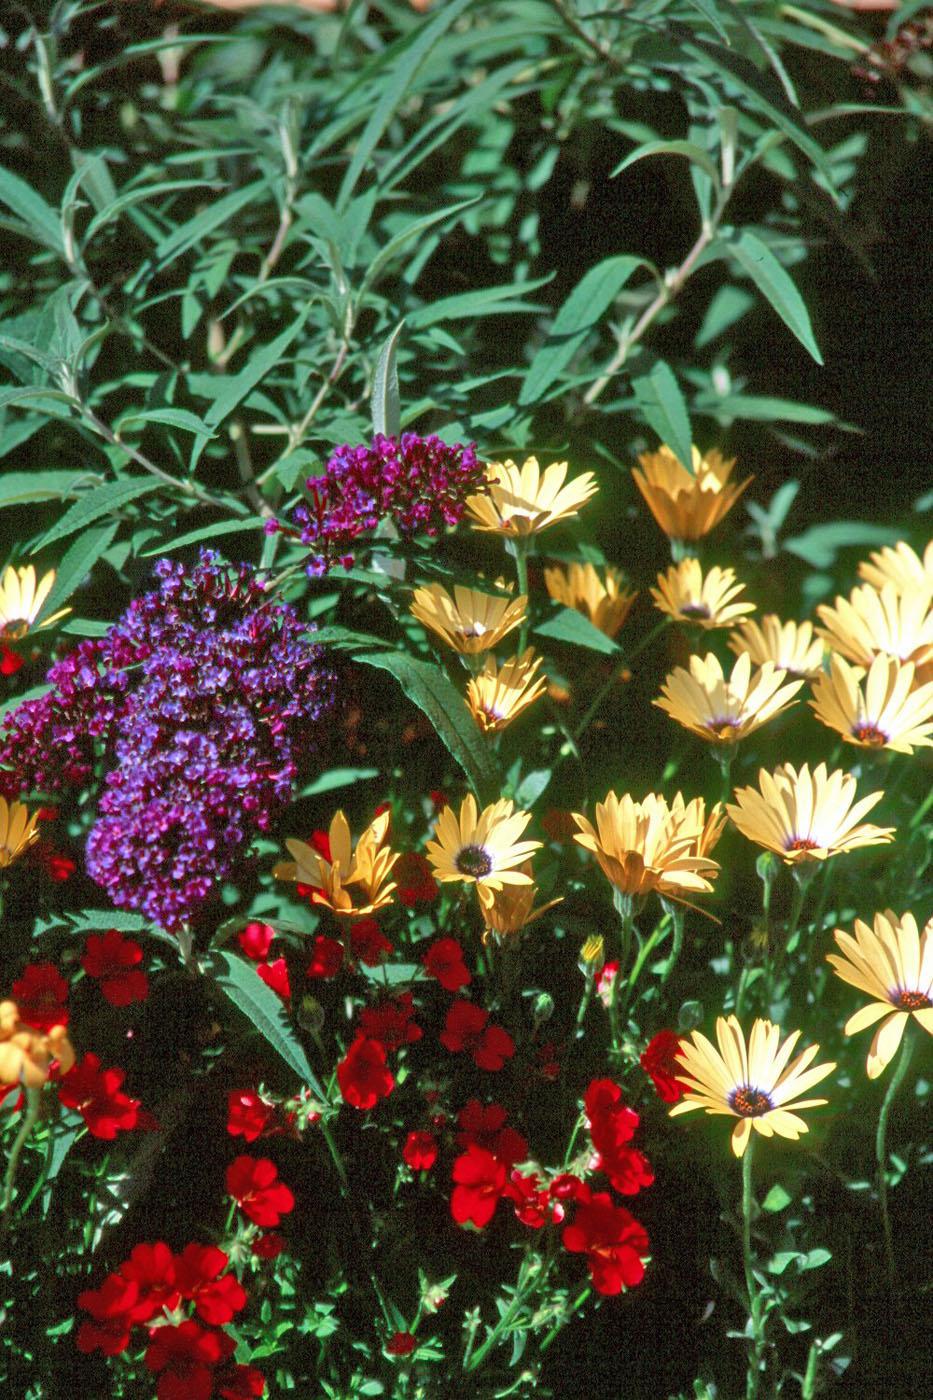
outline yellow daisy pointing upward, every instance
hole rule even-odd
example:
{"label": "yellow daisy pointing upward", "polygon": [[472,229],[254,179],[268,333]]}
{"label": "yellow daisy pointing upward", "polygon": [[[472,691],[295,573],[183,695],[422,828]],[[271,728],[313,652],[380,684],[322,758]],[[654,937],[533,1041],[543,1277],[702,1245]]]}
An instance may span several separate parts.
{"label": "yellow daisy pointing upward", "polygon": [[592,564],[571,563],[568,568],[557,567],[545,568],[544,573],[546,588],[551,598],[565,606],[581,613],[607,636],[614,637],[625,621],[637,595],[636,591],[628,589],[621,574],[611,567],[606,567],[603,580]]}
{"label": "yellow daisy pointing upward", "polygon": [[4,797],[0,796],[0,869],[7,867],[38,840],[39,834],[37,827],[38,813],[30,815],[25,804],[15,801],[9,804]]}
{"label": "yellow daisy pointing upward", "polygon": [[507,634],[525,621],[527,596],[511,598],[486,594],[455,584],[453,598],[439,583],[415,589],[410,610],[413,616],[459,653],[466,655],[474,655],[493,649]]}
{"label": "yellow daisy pointing upward", "polygon": [[715,450],[702,455],[696,446],[692,447],[693,476],[688,472],[668,446],[664,444],[658,452],[639,455],[642,470],[633,469],[634,480],[661,529],[670,539],[695,541],[704,536],[722,520],[753,479],[749,477],[741,483],[728,482],[736,459],[726,460]]}
{"label": "yellow daisy pointing upward", "polygon": [[898,592],[902,593],[917,589],[933,592],[933,540],[929,540],[925,548],[922,560],[906,542],[900,541],[893,547],[888,546],[870,555],[870,562],[861,562],[858,567],[858,576],[880,591],[886,583],[893,583]]}
{"label": "yellow daisy pointing upward", "polygon": [[691,656],[688,671],[678,666],[666,679],[662,687],[662,697],[651,702],[666,712],[678,723],[709,742],[720,745],[735,743],[787,709],[803,683],[801,678],[783,685],[787,674],[768,661],[752,675],[749,653],[740,655],[727,682],[717,657],[711,652],[704,657]]}
{"label": "yellow daisy pointing upward", "polygon": [[44,604],[54,584],[56,575],[54,570],[44,575],[37,585],[36,573],[33,565],[16,568],[7,565],[0,583],[0,637],[15,641],[23,638],[31,630],[39,630],[48,627],[72,610],[65,608],[35,625]]}
{"label": "yellow daisy pointing upward", "polygon": [[833,606],[821,605],[816,610],[823,625],[818,631],[832,649],[856,664],[867,667],[878,653],[883,653],[903,661],[912,661],[919,667],[933,660],[933,595],[929,589],[916,586],[901,594],[893,582],[888,582],[879,590],[867,584],[853,589],[848,600],[838,595]]}
{"label": "yellow daisy pointing upward", "polygon": [[686,804],[679,792],[670,807],[662,796],[651,793],[639,804],[627,793],[620,798],[610,791],[603,803],[595,806],[595,827],[580,813],[571,814],[580,832],[573,839],[595,856],[606,878],[624,894],[645,896],[653,892],[677,900],[687,893],[709,893],[720,866],[707,855],[715,845],[722,827],[718,805],[705,822],[702,798]]}
{"label": "yellow daisy pointing upward", "polygon": [[890,910],[875,914],[873,928],[856,918],[854,938],[838,928],[834,936],[843,956],[831,954],[827,957],[837,976],[875,999],[852,1015],[844,1027],[846,1035],[854,1035],[885,1017],[875,1033],[867,1059],[867,1074],[871,1080],[881,1075],[898,1049],[908,1021],[912,1016],[928,1033],[933,1034],[933,920],[929,921],[921,934],[911,912],[899,917]]}
{"label": "yellow daisy pointing upward", "polygon": [[809,702],[821,722],[839,733],[848,742],[865,747],[912,754],[914,747],[933,746],[933,681],[914,688],[915,668],[911,663],[900,664],[895,658],[879,653],[866,674],[862,668],[850,667],[840,656],[832,655],[830,675],[820,674],[813,684],[813,699]]}
{"label": "yellow daisy pointing upward", "polygon": [[494,656],[487,657],[483,671],[468,682],[467,701],[471,714],[482,731],[488,733],[502,730],[545,691],[547,684],[546,678],[538,673],[542,659],[536,656],[532,648],[528,648],[522,655],[513,657],[498,668]]}
{"label": "yellow daisy pointing upward", "polygon": [[567,462],[554,463],[541,472],[536,457],[529,457],[520,468],[511,460],[489,464],[487,470],[488,494],[470,496],[465,503],[475,530],[497,533],[512,538],[536,534],[565,518],[575,516],[581,508],[598,490],[592,472],[587,472],[565,484],[568,468]]}
{"label": "yellow daisy pointing upward", "polygon": [[824,650],[822,641],[814,638],[813,625],[808,621],[798,624],[792,621],[783,623],[776,614],[767,614],[758,622],[752,619],[744,619],[730,636],[728,643],[730,649],[737,655],[747,652],[756,664],[761,665],[769,661],[792,676],[811,679],[821,671]]}
{"label": "yellow daisy pointing upward", "polygon": [[699,561],[693,558],[687,558],[657,576],[658,587],[650,590],[657,608],[677,621],[698,625],[705,630],[729,626],[742,616],[755,610],[754,604],[734,601],[744,590],[744,585],[736,581],[735,570],[713,566],[704,577]]}
{"label": "yellow daisy pointing upward", "polygon": [[[390,902],[396,886],[388,877],[399,858],[386,844],[391,813],[383,812],[363,831],[354,849],[348,822],[343,812],[339,810],[332,819],[328,836],[329,858],[305,842],[290,838],[285,841],[294,861],[277,864],[274,873],[279,878],[296,881],[313,888],[312,902],[328,907],[339,916],[358,918],[369,915]],[[355,901],[354,895],[361,895],[362,899]]]}
{"label": "yellow daisy pointing upward", "polygon": [[763,768],[759,774],[759,789],[748,787],[735,790],[735,803],[726,805],[727,813],[743,835],[757,844],[780,855],[785,863],[793,865],[813,860],[822,861],[834,855],[859,847],[892,841],[895,828],[880,828],[859,820],[885,796],[880,790],[855,802],[856,779],[840,770],[829,773],[824,762],[811,771],[805,763],[799,771],[787,762],[770,774]]}
{"label": "yellow daisy pointing upward", "polygon": [[531,819],[531,813],[515,809],[512,800],[501,799],[478,812],[475,799],[469,794],[462,802],[458,818],[449,806],[439,813],[434,833],[435,839],[427,844],[426,853],[436,879],[443,882],[456,881],[475,884],[482,904],[488,904],[496,891],[507,885],[532,885],[532,878],[521,866],[542,845],[539,841],[519,840]]}

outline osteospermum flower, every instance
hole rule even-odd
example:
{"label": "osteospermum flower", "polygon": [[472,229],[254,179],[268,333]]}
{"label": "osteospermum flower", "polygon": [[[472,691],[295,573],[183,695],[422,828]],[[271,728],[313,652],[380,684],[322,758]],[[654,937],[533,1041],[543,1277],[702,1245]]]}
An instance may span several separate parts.
{"label": "osteospermum flower", "polygon": [[329,833],[329,859],[311,845],[293,838],[285,840],[294,861],[278,863],[274,872],[277,877],[312,887],[312,902],[327,906],[336,914],[353,918],[362,918],[389,903],[396,885],[388,879],[399,856],[386,845],[391,813],[383,812],[365,829],[354,847],[348,822],[343,812],[339,810],[332,820]]}
{"label": "osteospermum flower", "polygon": [[75,1064],[75,1056],[64,1025],[54,1026],[46,1032],[37,1030],[21,1021],[18,1005],[13,1000],[0,1001],[0,1084],[9,1085],[20,1084],[28,1088],[40,1088],[48,1079],[53,1063],[57,1061],[64,1074]]}
{"label": "osteospermum flower", "polygon": [[752,1026],[747,1045],[744,1033],[736,1016],[716,1019],[717,1048],[696,1029],[680,1046],[678,1078],[685,1086],[684,1099],[669,1110],[672,1117],[701,1108],[711,1115],[729,1115],[738,1119],[731,1138],[732,1153],[741,1158],[748,1145],[752,1130],[767,1138],[776,1135],[795,1141],[809,1128],[798,1111],[826,1104],[827,1100],[801,1097],[835,1069],[835,1063],[812,1064],[820,1048],[814,1044],[791,1061],[790,1056],[801,1034],[798,1029],[781,1042],[781,1028],[767,1019],[757,1019]]}
{"label": "osteospermum flower", "polygon": [[838,595],[833,606],[819,605],[817,611],[823,626],[816,629],[832,649],[857,665],[868,667],[876,655],[882,653],[903,661],[912,661],[919,667],[933,661],[933,593],[927,587],[913,587],[901,593],[893,582],[887,582],[878,590],[868,584],[853,589],[848,600]]}
{"label": "osteospermum flower", "polygon": [[[510,885],[493,892],[488,900],[480,906],[485,926],[484,941],[491,931],[503,937],[516,934],[534,922],[550,909],[562,901],[562,897],[553,899],[535,909],[533,905],[539,891],[534,884],[521,885]],[[531,878],[531,865],[529,861],[522,869]]]}
{"label": "osteospermum flower", "polygon": [[532,879],[519,867],[542,845],[540,841],[519,840],[532,817],[529,812],[515,809],[512,800],[501,799],[478,812],[474,796],[469,795],[463,800],[458,818],[450,807],[444,808],[438,816],[434,832],[435,839],[427,844],[426,852],[437,879],[442,882],[457,881],[476,884],[482,904],[488,903],[492,894],[506,885],[531,885]]}
{"label": "osteospermum flower", "polygon": [[493,649],[511,631],[525,621],[527,596],[512,598],[487,594],[455,584],[453,597],[438,583],[415,590],[410,610],[414,617],[460,654],[473,655]]}
{"label": "osteospermum flower", "polygon": [[8,803],[4,797],[0,796],[0,869],[7,867],[40,838],[37,827],[38,813],[30,815],[25,804],[15,801]]}
{"label": "osteospermum flower", "polygon": [[722,520],[754,478],[750,477],[739,483],[728,481],[736,459],[724,459],[717,450],[701,454],[696,446],[692,447],[693,476],[689,473],[667,445],[662,445],[658,452],[639,455],[642,470],[633,469],[632,475],[658,524],[669,538],[679,540],[697,540],[704,536]]}
{"label": "osteospermum flower", "polygon": [[612,567],[606,567],[602,577],[592,563],[572,563],[567,567],[556,566],[544,569],[545,584],[550,597],[561,604],[586,616],[590,622],[607,636],[614,637],[624,623],[638,593],[628,588],[621,573]]}
{"label": "osteospermum flower", "polygon": [[762,665],[769,661],[793,677],[810,679],[821,670],[824,649],[822,641],[814,638],[813,624],[807,621],[801,623],[789,622],[783,623],[776,614],[765,614],[759,623],[752,619],[745,619],[739,624],[728,640],[729,648],[738,655],[748,652],[755,664]]}
{"label": "osteospermum flower", "polygon": [[933,1034],[933,920],[929,921],[920,935],[914,914],[906,913],[899,917],[890,910],[875,914],[872,927],[856,918],[854,937],[839,929],[833,934],[842,955],[829,954],[827,960],[842,980],[869,995],[873,1000],[850,1017],[844,1028],[846,1035],[855,1034],[882,1020],[874,1035],[867,1059],[867,1074],[871,1080],[881,1075],[898,1049],[908,1021],[912,1017],[929,1033]]}
{"label": "osteospermum flower", "polygon": [[726,627],[742,616],[755,610],[754,603],[733,601],[744,591],[744,584],[737,582],[734,569],[713,566],[704,577],[700,562],[694,558],[687,558],[657,576],[658,587],[650,590],[656,607],[676,621],[697,624],[705,630]]}
{"label": "osteospermum flower", "polygon": [[820,674],[813,683],[813,699],[809,702],[820,722],[840,733],[846,741],[863,747],[912,753],[914,748],[933,745],[933,681],[914,688],[915,668],[911,663],[901,663],[892,657],[880,653],[872,662],[867,674],[862,668],[850,667],[840,656],[832,655],[830,675]]}
{"label": "osteospermum flower", "polygon": [[515,538],[535,534],[565,518],[575,516],[581,508],[598,490],[592,472],[587,472],[565,484],[569,464],[561,462],[550,465],[541,473],[536,457],[529,457],[520,468],[511,460],[488,464],[486,481],[489,494],[468,497],[466,508],[475,529]]}
{"label": "osteospermum flower", "polygon": [[717,656],[709,652],[705,657],[691,656],[688,670],[678,666],[666,679],[662,687],[662,696],[652,702],[678,723],[709,742],[720,745],[731,744],[748,735],[789,707],[795,694],[803,684],[802,678],[783,684],[787,674],[767,661],[753,675],[751,658],[747,652],[739,656],[727,681]]}
{"label": "osteospermum flower", "polygon": [[898,592],[903,593],[918,589],[933,592],[933,539],[926,544],[922,560],[907,542],[901,541],[892,547],[887,546],[870,555],[870,562],[864,561],[858,565],[858,576],[880,591],[886,583],[893,583]]}
{"label": "osteospermum flower", "polygon": [[483,671],[469,681],[467,689],[467,702],[473,718],[484,733],[498,732],[503,729],[546,691],[547,679],[539,674],[541,659],[530,647],[521,654],[511,658],[499,667],[494,656],[487,657]]}
{"label": "osteospermum flower", "polygon": [[686,893],[709,893],[720,866],[707,855],[722,828],[717,805],[710,819],[715,825],[701,821],[702,799],[686,804],[679,793],[671,807],[661,795],[651,793],[640,803],[625,793],[620,799],[613,791],[595,809],[596,828],[580,813],[571,814],[580,831],[573,839],[595,855],[607,879],[621,892],[632,895],[645,895],[654,892],[676,899]]}
{"label": "osteospermum flower", "polygon": [[735,791],[735,803],[726,805],[727,813],[743,835],[757,844],[776,853],[788,864],[825,860],[831,856],[863,846],[889,842],[893,839],[894,828],[883,828],[860,821],[884,796],[881,790],[855,801],[856,779],[839,769],[829,773],[824,762],[811,771],[806,763],[798,770],[787,762],[771,773],[760,769],[758,789],[747,787]]}
{"label": "osteospermum flower", "polygon": [[52,625],[72,610],[67,607],[44,619],[36,625],[44,604],[55,582],[56,574],[53,570],[44,575],[37,585],[36,571],[32,565],[16,568],[9,564],[5,570],[0,581],[0,635],[9,640],[20,640],[31,630],[41,630]]}

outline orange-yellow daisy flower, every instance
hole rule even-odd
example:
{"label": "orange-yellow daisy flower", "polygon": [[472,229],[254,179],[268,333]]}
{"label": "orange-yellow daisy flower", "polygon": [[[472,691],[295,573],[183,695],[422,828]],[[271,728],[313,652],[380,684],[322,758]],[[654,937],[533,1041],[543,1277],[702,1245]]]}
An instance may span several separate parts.
{"label": "orange-yellow daisy flower", "polygon": [[882,828],[859,822],[885,795],[881,790],[855,801],[856,779],[839,769],[829,773],[824,762],[811,772],[806,763],[799,771],[787,762],[770,774],[764,768],[759,772],[759,789],[748,787],[736,790],[734,804],[727,804],[727,813],[739,830],[751,841],[777,854],[788,864],[825,860],[831,856],[860,847],[892,841],[895,828]]}
{"label": "orange-yellow daisy flower", "polygon": [[912,1016],[928,1033],[933,1034],[933,920],[929,921],[920,935],[914,914],[906,913],[900,918],[890,910],[875,914],[872,927],[859,919],[855,920],[855,937],[837,928],[833,936],[843,955],[829,954],[827,960],[842,980],[874,998],[850,1017],[844,1028],[847,1035],[853,1035],[885,1018],[874,1034],[867,1061],[867,1074],[871,1080],[881,1075],[898,1049],[908,1021]]}
{"label": "orange-yellow daisy flower", "polygon": [[45,574],[37,584],[36,571],[32,565],[16,568],[10,565],[6,568],[0,581],[0,638],[17,641],[25,637],[30,630],[37,631],[48,627],[70,612],[71,608],[65,608],[37,623],[43,606],[55,582],[56,574],[54,570]]}
{"label": "orange-yellow daisy flower", "polygon": [[495,892],[507,885],[532,885],[532,877],[523,867],[528,858],[543,845],[537,840],[519,840],[531,819],[531,813],[515,809],[512,800],[501,799],[479,812],[473,795],[466,795],[461,805],[459,818],[448,805],[439,813],[434,830],[434,840],[427,843],[426,853],[436,879],[442,882],[456,881],[475,884],[482,904],[488,904]]}
{"label": "orange-yellow daisy flower", "polygon": [[652,702],[680,724],[711,743],[725,745],[737,742],[789,707],[793,697],[803,684],[802,678],[784,684],[786,673],[767,661],[753,675],[748,652],[739,656],[727,681],[717,656],[709,652],[705,657],[691,656],[688,670],[677,666],[662,685],[662,696]]}
{"label": "orange-yellow daisy flower", "polygon": [[598,489],[592,472],[587,472],[565,484],[568,468],[567,462],[554,463],[541,472],[536,457],[529,457],[520,468],[512,461],[490,463],[487,468],[488,494],[470,496],[465,506],[475,529],[514,538],[536,534],[563,519],[574,516]]}
{"label": "orange-yellow daisy flower", "polygon": [[38,840],[39,834],[37,827],[38,813],[30,815],[25,804],[15,801],[8,803],[4,797],[0,796],[0,869],[9,866],[27,849]]}
{"label": "orange-yellow daisy flower", "polygon": [[887,582],[893,583],[899,593],[907,592],[916,589],[926,590],[933,593],[933,539],[926,544],[922,560],[910,545],[902,541],[893,546],[886,546],[870,555],[870,561],[862,561],[858,567],[858,576],[880,591]]}
{"label": "orange-yellow daisy flower", "polygon": [[[481,911],[485,927],[484,942],[492,932],[504,937],[514,935],[533,923],[554,906],[562,902],[562,897],[553,899],[535,909],[534,904],[538,891],[534,883],[519,885],[511,885],[492,891],[488,901],[481,903]],[[531,879],[532,871],[530,861],[521,868]]]}
{"label": "orange-yellow daisy flower", "polygon": [[567,567],[557,566],[544,569],[545,584],[550,597],[564,606],[579,612],[608,637],[614,637],[626,620],[638,592],[627,587],[623,577],[615,568],[607,567],[602,578],[592,563],[572,563]]}
{"label": "orange-yellow daisy flower", "polygon": [[821,671],[824,649],[822,641],[814,638],[813,625],[808,621],[800,623],[790,622],[783,623],[776,614],[765,614],[759,623],[753,619],[742,620],[730,636],[728,646],[737,655],[747,652],[756,664],[761,665],[769,661],[792,677],[812,678]]}
{"label": "orange-yellow daisy flower", "polygon": [[809,702],[820,722],[840,733],[847,742],[866,747],[911,754],[915,747],[933,746],[933,682],[914,687],[915,669],[912,663],[901,663],[892,657],[879,653],[866,673],[862,667],[852,667],[837,655],[832,655],[830,674],[819,674],[813,685],[813,699]]}
{"label": "orange-yellow daisy flower", "polygon": [[539,674],[542,659],[529,647],[524,653],[513,657],[499,667],[494,656],[487,657],[483,671],[469,681],[467,689],[467,702],[471,713],[478,726],[485,732],[497,732],[503,729],[537,699],[547,688],[547,678]]}
{"label": "orange-yellow daisy flower", "polygon": [[[579,830],[573,839],[595,856],[608,881],[624,894],[644,896],[654,892],[677,900],[686,893],[709,893],[720,866],[708,856],[721,828],[704,821],[702,798],[686,803],[679,792],[670,806],[662,796],[652,793],[638,803],[627,793],[620,797],[610,791],[603,803],[595,806],[595,826],[580,813],[571,813]],[[718,822],[718,807],[711,816]]]}
{"label": "orange-yellow daisy flower", "polygon": [[22,1022],[17,1004],[9,999],[0,1002],[0,1084],[9,1085],[20,1084],[27,1088],[39,1088],[47,1081],[53,1062],[58,1062],[62,1073],[66,1073],[74,1064],[75,1056],[64,1026],[58,1025],[43,1033]]}
{"label": "orange-yellow daisy flower", "polygon": [[692,447],[693,476],[689,473],[666,444],[658,452],[639,455],[642,470],[633,469],[632,475],[659,526],[670,539],[695,541],[704,536],[722,520],[754,478],[750,477],[739,483],[728,481],[736,459],[725,460],[717,450],[701,454],[696,446]]}
{"label": "orange-yellow daisy flower", "polygon": [[736,619],[755,610],[754,604],[734,601],[744,590],[744,585],[737,582],[734,569],[713,566],[704,577],[700,562],[694,558],[687,558],[657,576],[658,587],[650,590],[657,608],[677,621],[695,624],[706,630],[730,626]]}
{"label": "orange-yellow daisy flower", "polygon": [[312,902],[328,907],[337,915],[350,918],[361,918],[369,915],[390,902],[396,885],[388,879],[401,853],[393,852],[386,844],[391,813],[383,812],[364,830],[354,848],[348,822],[343,812],[338,810],[331,822],[329,832],[329,858],[305,842],[292,838],[285,840],[294,861],[277,864],[274,873],[278,878],[295,881],[312,888]]}
{"label": "orange-yellow daisy flower", "polygon": [[410,611],[425,626],[441,637],[444,642],[461,654],[474,655],[493,649],[511,631],[523,623],[526,615],[527,596],[511,598],[486,594],[460,585],[454,585],[453,598],[439,583],[415,589]]}
{"label": "orange-yellow daisy flower", "polygon": [[933,596],[927,588],[914,587],[900,593],[894,583],[888,582],[879,590],[867,584],[854,588],[848,600],[838,595],[833,606],[819,605],[817,612],[824,626],[816,629],[832,649],[856,664],[867,668],[880,652],[903,661],[913,661],[918,668],[933,661]]}

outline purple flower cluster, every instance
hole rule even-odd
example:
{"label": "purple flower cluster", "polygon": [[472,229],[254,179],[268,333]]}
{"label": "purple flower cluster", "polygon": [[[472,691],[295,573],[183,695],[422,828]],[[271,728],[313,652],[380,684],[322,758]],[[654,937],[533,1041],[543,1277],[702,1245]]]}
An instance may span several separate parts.
{"label": "purple flower cluster", "polygon": [[294,785],[320,742],[321,726],[336,702],[336,675],[325,662],[323,649],[305,640],[306,627],[291,608],[266,596],[250,565],[230,566],[206,551],[193,569],[165,560],[156,566],[160,589],[135,600],[103,639],[85,642],[49,670],[50,693],[19,706],[8,719],[0,786],[9,796],[30,789],[53,791],[87,784],[100,768],[107,769],[97,817],[87,842],[87,869],[117,906],[139,910],[168,930],[177,931],[239,866],[256,832],[265,831],[290,800]]}
{"label": "purple flower cluster", "polygon": [[311,500],[297,506],[292,516],[303,543],[314,552],[307,572],[313,576],[324,574],[337,562],[349,567],[354,558],[348,547],[359,535],[376,528],[382,519],[390,519],[403,537],[424,533],[432,536],[461,520],[467,497],[485,489],[485,470],[476,457],[475,446],[450,446],[434,435],[423,437],[407,432],[398,438],[377,435],[370,446],[339,446],[328,460],[324,475],[305,481]]}

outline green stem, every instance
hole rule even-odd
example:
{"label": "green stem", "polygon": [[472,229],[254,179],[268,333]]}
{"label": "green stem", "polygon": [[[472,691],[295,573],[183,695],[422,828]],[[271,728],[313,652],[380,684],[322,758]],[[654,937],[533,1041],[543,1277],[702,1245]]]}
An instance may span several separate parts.
{"label": "green stem", "polygon": [[888,1208],[886,1172],[887,1155],[886,1148],[886,1137],[888,1118],[895,1095],[905,1076],[912,1056],[914,1038],[909,1023],[905,1030],[900,1054],[888,1084],[879,1115],[876,1137],[876,1149],[878,1196],[882,1220],[889,1287],[893,1293],[896,1282],[896,1275],[892,1233]]}
{"label": "green stem", "polygon": [[526,598],[526,614],[519,633],[519,654],[523,653],[527,645],[528,623],[527,607],[530,600],[528,581],[528,552],[529,538],[519,535],[510,542],[515,563],[518,594]]}
{"label": "green stem", "polygon": [[490,1352],[498,1343],[503,1334],[520,1310],[526,1299],[529,1272],[526,1259],[522,1264],[513,1297],[511,1302],[481,1346],[469,1357],[465,1356],[463,1366],[464,1370],[472,1372],[481,1366]]}
{"label": "green stem", "polygon": [[721,802],[726,803],[731,796],[731,772],[732,764],[735,754],[735,745],[730,743],[718,746],[714,749],[714,755],[719,765],[721,772]]}
{"label": "green stem", "polygon": [[796,887],[787,923],[785,934],[772,954],[770,946],[768,956],[768,1010],[776,992],[778,981],[783,970],[785,959],[798,929],[805,900],[816,871],[803,865],[792,872]]}
{"label": "green stem", "polygon": [[663,987],[672,973],[680,957],[683,946],[686,914],[684,909],[679,906],[672,906],[670,911],[673,923],[673,939],[670,954],[660,974],[660,986]]}
{"label": "green stem", "polygon": [[591,1294],[591,1288],[588,1284],[580,1292],[563,1315],[559,1318],[545,1336],[538,1349],[542,1355],[551,1345],[559,1333],[579,1310]]}
{"label": "green stem", "polygon": [[752,1347],[748,1365],[746,1387],[746,1400],[757,1400],[765,1346],[761,1299],[755,1278],[751,1239],[752,1216],[755,1206],[752,1182],[752,1172],[754,1137],[752,1133],[742,1159],[742,1236],[744,1272],[752,1334]]}
{"label": "green stem", "polygon": [[580,723],[573,732],[574,739],[577,743],[589,727],[616,682],[617,676],[622,669],[629,666],[669,625],[670,620],[664,617],[629,654],[620,654],[608,677],[599,690]]}
{"label": "green stem", "polygon": [[40,1114],[42,1098],[42,1086],[25,1088],[26,1107],[23,1120],[11,1147],[4,1179],[2,1208],[0,1206],[0,1216],[5,1227],[12,1202],[17,1168],[22,1150]]}

